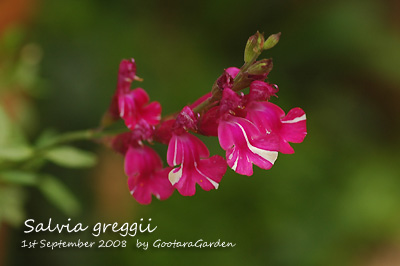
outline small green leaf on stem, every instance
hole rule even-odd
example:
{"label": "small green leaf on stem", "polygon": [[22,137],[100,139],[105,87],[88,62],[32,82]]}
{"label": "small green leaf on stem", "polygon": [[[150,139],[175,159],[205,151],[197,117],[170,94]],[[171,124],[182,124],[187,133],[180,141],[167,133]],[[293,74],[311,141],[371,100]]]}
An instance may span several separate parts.
{"label": "small green leaf on stem", "polygon": [[31,148],[26,146],[18,145],[19,146],[4,147],[0,147],[0,160],[3,159],[3,160],[12,161],[22,161],[28,158],[32,155],[33,152]]}
{"label": "small green leaf on stem", "polygon": [[64,184],[63,184],[54,177],[50,175],[46,175],[42,177],[38,186],[41,191],[46,198],[53,204],[57,207],[67,215],[73,216],[80,212],[80,206],[78,201],[75,197]]}
{"label": "small green leaf on stem", "polygon": [[21,185],[36,185],[38,180],[37,175],[33,173],[15,170],[10,170],[12,171],[6,171],[0,172],[0,181],[12,184]]}
{"label": "small green leaf on stem", "polygon": [[45,152],[45,158],[54,163],[64,167],[75,168],[85,167],[89,167],[93,166],[96,162],[96,158],[94,154],[90,152],[80,150],[76,148],[69,146],[59,146]]}
{"label": "small green leaf on stem", "polygon": [[47,129],[43,131],[36,140],[35,143],[35,147],[40,148],[41,148],[47,145],[53,141],[57,136],[57,132],[51,129]]}

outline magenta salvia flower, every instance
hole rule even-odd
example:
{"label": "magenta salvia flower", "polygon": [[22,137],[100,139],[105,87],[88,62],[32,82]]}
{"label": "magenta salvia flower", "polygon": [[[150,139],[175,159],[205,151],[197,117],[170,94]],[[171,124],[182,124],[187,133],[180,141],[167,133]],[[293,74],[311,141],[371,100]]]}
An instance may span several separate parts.
{"label": "magenta salvia flower", "polygon": [[171,170],[171,168],[162,168],[162,161],[156,152],[152,149],[146,146],[138,146],[137,147],[131,146],[128,150],[125,157],[125,171],[128,176],[128,183],[129,189],[133,197],[141,204],[151,204],[152,196],[153,195],[160,200],[164,200],[171,196],[174,190],[174,189],[168,179],[168,174]]}
{"label": "magenta salvia flower", "polygon": [[[239,174],[249,176],[253,175],[253,165],[267,170],[273,166],[278,156],[278,152],[289,154],[295,152],[289,143],[301,143],[307,134],[305,112],[299,108],[294,108],[286,115],[282,109],[269,101],[273,95],[277,97],[278,86],[265,81],[272,68],[272,59],[256,60],[263,50],[272,48],[271,44],[264,46],[264,36],[258,32],[248,40],[245,53],[245,64],[240,68],[232,67],[226,68],[213,84],[211,91],[198,99],[192,104],[183,108],[181,112],[173,114],[161,119],[161,105],[157,102],[149,102],[149,96],[142,88],[130,89],[132,81],[141,79],[136,76],[136,64],[134,60],[123,60],[120,65],[117,88],[108,113],[112,120],[123,119],[129,131],[112,138],[111,147],[125,156],[125,171],[128,176],[128,186],[134,198],[141,204],[150,204],[153,195],[162,200],[171,196],[175,187],[183,196],[191,196],[195,194],[197,184],[206,191],[217,189],[228,166]],[[210,136],[217,136],[221,147],[226,151],[226,159],[218,155],[211,156],[206,145],[195,134]],[[157,142],[168,145],[166,160],[169,167],[163,168],[161,159],[157,153],[144,143]],[[278,42],[280,34],[273,35],[274,45]],[[248,95],[241,92],[244,88],[249,88]],[[103,126],[109,124],[107,118]]]}
{"label": "magenta salvia flower", "polygon": [[191,130],[197,130],[197,118],[190,107],[186,106],[182,109],[182,110],[177,116],[173,129],[175,132],[179,134],[184,131]]}
{"label": "magenta salvia flower", "polygon": [[218,188],[219,183],[226,171],[226,162],[221,156],[215,155],[209,158],[209,151],[202,141],[189,133],[186,132],[179,135],[174,134],[171,139],[168,146],[167,159],[169,165],[175,167],[169,174],[169,179],[172,185],[184,196],[191,196],[195,194],[196,188],[195,190],[196,183],[200,185],[201,188],[207,191]]}
{"label": "magenta salvia flower", "polygon": [[135,130],[123,133],[116,136],[111,140],[111,145],[113,149],[122,154],[125,155],[130,146],[136,146],[140,144],[145,140],[151,142],[153,139],[154,131],[154,127],[148,124],[145,120],[140,120],[135,129]]}
{"label": "magenta salvia flower", "polygon": [[149,103],[149,95],[141,88],[137,88],[133,90],[130,90],[131,83],[135,80],[141,80],[136,75],[136,64],[133,58],[130,60],[122,60],[119,67],[117,89],[114,95],[109,112],[114,119],[118,116],[124,120],[126,125],[132,131],[140,120],[145,120],[150,125],[155,125],[159,123],[161,116],[161,105],[157,102],[153,102]]}
{"label": "magenta salvia flower", "polygon": [[225,72],[229,74],[232,78],[235,78],[238,74],[240,71],[240,69],[235,67],[230,67],[226,69],[225,68]]}
{"label": "magenta salvia flower", "polygon": [[120,119],[120,112],[118,103],[118,99],[121,94],[124,94],[129,92],[131,84],[135,79],[138,79],[136,75],[136,64],[133,58],[129,60],[122,60],[119,67],[117,87],[116,91],[113,96],[110,108],[109,109],[109,113],[113,120]]}
{"label": "magenta salvia flower", "polygon": [[270,169],[273,165],[278,155],[278,143],[273,139],[269,139],[261,138],[261,133],[255,125],[250,121],[244,118],[227,115],[227,117],[220,121],[218,129],[218,136],[221,147],[226,151],[227,164],[236,172],[243,175],[251,176],[253,173],[252,165],[254,164],[264,169]]}
{"label": "magenta salvia flower", "polygon": [[149,96],[142,88],[138,88],[133,90],[126,93],[121,93],[118,98],[118,102],[120,114],[120,116],[125,122],[126,126],[130,129],[134,129],[136,125],[139,121],[143,119],[150,125],[155,125],[159,123],[161,116],[161,105],[157,102],[153,102],[149,104]]}
{"label": "magenta salvia flower", "polygon": [[247,98],[247,101],[265,101],[269,100],[271,96],[276,96],[276,94],[279,90],[277,86],[277,85],[268,83],[263,81],[255,80],[257,81],[253,81],[250,85],[250,91]]}
{"label": "magenta salvia flower", "polygon": [[279,151],[288,154],[294,153],[293,149],[288,142],[301,143],[304,139],[307,133],[306,128],[306,114],[301,108],[295,108],[289,111],[289,112],[286,116],[283,110],[275,104],[268,102],[252,102],[247,108],[247,118],[255,123],[264,136],[276,136],[279,141]]}
{"label": "magenta salvia flower", "polygon": [[216,155],[209,158],[209,152],[205,144],[198,138],[187,132],[187,130],[195,130],[197,119],[191,108],[186,105],[178,115],[173,127],[173,134],[168,146],[167,157],[167,161],[170,166],[175,167],[169,174],[169,179],[172,185],[184,196],[191,196],[195,194],[196,188],[196,182],[202,188],[207,191],[213,189],[217,189],[218,185],[226,171],[226,161],[220,156]]}

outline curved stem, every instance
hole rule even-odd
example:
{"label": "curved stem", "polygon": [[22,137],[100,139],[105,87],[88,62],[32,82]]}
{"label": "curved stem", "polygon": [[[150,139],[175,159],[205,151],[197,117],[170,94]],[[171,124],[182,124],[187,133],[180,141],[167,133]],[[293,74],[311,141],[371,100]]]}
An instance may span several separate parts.
{"label": "curved stem", "polygon": [[108,136],[112,136],[118,134],[123,133],[128,131],[128,128],[118,129],[111,129],[107,130],[97,129],[89,129],[85,130],[68,132],[60,135],[49,141],[45,144],[41,146],[35,148],[30,156],[21,161],[15,162],[4,162],[0,165],[0,169],[17,168],[21,168],[27,164],[31,161],[39,157],[49,149],[59,145],[76,141],[85,140],[93,140],[104,137]]}
{"label": "curved stem", "polygon": [[110,136],[130,131],[126,128],[121,129],[106,130],[98,129],[90,129],[78,131],[68,132],[61,135],[50,141],[45,145],[39,148],[42,150],[50,148],[57,145],[76,141],[83,140],[92,140],[103,137]]}

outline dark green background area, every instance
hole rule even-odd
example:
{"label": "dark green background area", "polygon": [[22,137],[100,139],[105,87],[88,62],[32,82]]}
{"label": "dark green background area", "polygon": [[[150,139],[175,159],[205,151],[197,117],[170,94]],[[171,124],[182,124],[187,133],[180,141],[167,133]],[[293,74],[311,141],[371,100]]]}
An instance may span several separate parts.
{"label": "dark green background area", "polygon": [[[133,199],[126,204],[126,218],[116,217],[96,205],[96,178],[92,171],[67,170],[51,165],[46,169],[61,179],[79,199],[84,210],[72,221],[88,224],[105,221],[139,222],[140,218],[152,218],[152,224],[159,228],[151,234],[139,235],[132,239],[123,238],[114,233],[103,234],[103,239],[128,239],[128,248],[98,249],[27,250],[19,247],[22,239],[96,239],[87,234],[66,234],[46,233],[25,235],[22,227],[12,230],[8,246],[7,261],[9,265],[211,265],[327,265],[366,265],[385,256],[387,250],[400,254],[400,133],[400,24],[396,17],[400,9],[393,1],[352,0],[342,1],[177,1],[40,1],[37,13],[28,30],[28,40],[39,44],[44,53],[41,65],[41,76],[46,80],[47,94],[36,101],[40,118],[37,131],[51,127],[61,132],[96,127],[109,102],[115,88],[120,59],[135,57],[139,75],[145,82],[133,84],[143,87],[152,99],[162,103],[163,114],[175,112],[210,90],[213,83],[226,67],[243,65],[243,51],[247,38],[258,30],[266,35],[282,31],[281,41],[276,47],[263,53],[261,57],[274,59],[274,67],[268,80],[279,85],[279,97],[272,100],[287,112],[293,107],[302,107],[307,113],[308,134],[303,144],[294,144],[295,155],[280,154],[274,167],[267,171],[256,169],[252,177],[241,176],[228,169],[217,191],[205,192],[199,189],[194,197],[183,197],[176,191],[168,201],[154,201],[148,206],[141,206]],[[144,251],[134,248],[137,239],[149,241],[160,239],[168,241],[222,240],[237,243],[236,247],[224,249],[151,249]],[[63,224],[68,218],[46,201],[36,190],[31,189],[26,207],[28,216],[43,222],[51,218]],[[213,154],[223,154],[216,139],[203,138]],[[98,146],[91,145],[86,147],[99,152]],[[119,193],[130,193],[124,185]],[[118,208],[121,202],[109,200]]]}

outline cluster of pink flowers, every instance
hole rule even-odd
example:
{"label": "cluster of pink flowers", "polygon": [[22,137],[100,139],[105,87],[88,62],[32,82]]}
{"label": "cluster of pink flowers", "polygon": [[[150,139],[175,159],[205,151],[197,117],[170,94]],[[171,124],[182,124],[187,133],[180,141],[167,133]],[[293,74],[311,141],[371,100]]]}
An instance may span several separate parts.
{"label": "cluster of pink flowers", "polygon": [[[233,67],[227,68],[214,84],[213,92],[205,95],[191,105],[185,107],[178,113],[168,119],[161,119],[161,105],[157,102],[149,102],[149,96],[143,88],[130,89],[131,83],[137,79],[135,60],[122,60],[119,68],[117,89],[108,114],[114,119],[123,119],[129,132],[118,135],[112,140],[112,147],[125,156],[125,171],[128,177],[128,186],[133,197],[141,204],[150,204],[153,195],[161,200],[169,198],[175,189],[184,196],[191,196],[195,194],[197,184],[206,191],[217,188],[228,166],[238,174],[250,176],[253,174],[253,164],[263,169],[270,169],[276,160],[279,152],[289,154],[295,152],[288,142],[301,143],[306,135],[306,114],[301,108],[294,108],[286,114],[281,108],[269,101],[278,91],[278,86],[265,82],[269,69],[260,74],[244,73],[249,89],[249,94],[237,93],[235,86],[238,81],[237,77],[243,70]],[[217,136],[221,147],[227,152],[225,158],[218,155],[211,156],[205,144],[192,133],[208,136]],[[169,166],[164,167],[160,156],[150,146],[154,141],[168,145],[166,160]],[[243,83],[243,74],[240,81]]]}

